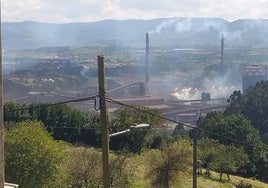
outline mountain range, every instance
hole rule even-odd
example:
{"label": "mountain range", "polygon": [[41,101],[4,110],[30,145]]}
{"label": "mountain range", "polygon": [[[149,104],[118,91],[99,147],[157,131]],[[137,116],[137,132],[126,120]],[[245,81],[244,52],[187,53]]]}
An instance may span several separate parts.
{"label": "mountain range", "polygon": [[212,18],[159,18],[161,19],[143,20],[105,20],[96,22],[70,23],[57,24],[53,23],[42,23],[29,21],[23,22],[2,22],[3,49],[7,50],[30,49],[43,47],[62,46],[80,47],[85,46],[113,45],[139,47],[144,47],[145,43],[145,33],[150,33],[150,46],[181,47],[192,47],[208,45],[214,46],[219,44],[221,36],[224,36],[226,46],[233,46],[268,47],[268,20],[260,19],[243,19],[230,22],[224,19]]}

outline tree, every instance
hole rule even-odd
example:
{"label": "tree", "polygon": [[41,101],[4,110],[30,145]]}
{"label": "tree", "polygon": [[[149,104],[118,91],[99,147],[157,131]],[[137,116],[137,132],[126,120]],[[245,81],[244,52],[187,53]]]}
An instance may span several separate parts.
{"label": "tree", "polygon": [[[81,147],[77,147],[71,150],[72,158],[72,162],[70,163],[71,167],[71,172],[73,179],[72,187],[99,187],[102,183],[102,156],[101,152],[97,150],[92,148]],[[111,182],[111,186],[116,187],[129,187],[130,182],[129,181],[130,177],[125,171],[126,161],[129,157],[121,155],[119,156],[112,153],[111,152],[110,156]]]}
{"label": "tree", "polygon": [[4,107],[4,122],[13,122],[11,121],[15,122],[13,121],[17,122],[19,119],[19,110],[18,112],[19,107],[18,105],[12,102],[9,102],[5,104]]}
{"label": "tree", "polygon": [[249,161],[248,157],[244,150],[241,148],[236,147],[233,145],[228,145],[220,144],[217,140],[209,139],[203,139],[199,141],[198,146],[199,149],[198,156],[202,163],[202,166],[208,171],[206,171],[209,176],[209,170],[211,169],[216,171],[220,173],[220,179],[222,179],[222,173],[226,173],[229,180],[230,180],[229,175],[232,173],[236,173],[238,169],[242,167],[248,163]]}
{"label": "tree", "polygon": [[262,147],[263,145],[260,135],[257,129],[254,128],[246,117],[241,114],[237,114],[225,115],[220,112],[213,112],[208,114],[205,118],[198,120],[198,127],[204,130],[204,136],[210,138],[214,139],[219,140],[220,143],[227,144],[233,144],[237,146],[242,146],[249,155],[252,161],[256,161],[260,156],[260,150],[256,147],[252,147],[251,145]]}
{"label": "tree", "polygon": [[27,111],[24,108],[26,107],[25,103],[24,105],[17,104],[13,102],[9,102],[4,105],[4,118],[5,126],[7,127],[13,124],[14,123],[28,119],[32,119],[31,118],[28,113],[24,113]]}
{"label": "tree", "polygon": [[70,165],[71,172],[73,179],[72,187],[96,187],[101,184],[102,180],[102,167],[101,169],[102,163],[102,157],[101,152],[98,151],[92,148],[78,147],[79,148],[75,148],[71,151],[72,157],[72,161]]}
{"label": "tree", "polygon": [[113,150],[126,150],[129,152],[134,152],[132,153],[140,154],[141,151],[145,144],[144,142],[146,137],[147,137],[148,130],[144,129],[146,130],[134,130],[130,132],[118,136],[112,137],[111,136],[110,143],[110,148]]}
{"label": "tree", "polygon": [[53,106],[49,108],[48,112],[48,116],[44,124],[53,134],[53,137],[56,139],[67,141],[71,143],[81,142],[87,144],[92,144],[88,142],[88,138],[84,137],[84,132],[88,133],[88,137],[93,136],[91,137],[95,137],[95,134],[91,134],[93,133],[99,129],[98,121],[99,119],[93,115],[80,111],[82,110],[74,109],[66,105],[56,105],[58,106]]}
{"label": "tree", "polygon": [[168,146],[161,151],[161,153],[155,152],[154,152],[150,155],[148,163],[149,163],[149,167],[147,176],[151,179],[152,185],[154,187],[162,187],[169,188],[172,182],[176,182],[178,177],[179,177],[179,173],[188,171],[188,167],[192,165],[192,149],[189,142],[186,140],[181,140],[173,143]]}
{"label": "tree", "polygon": [[150,130],[149,134],[145,137],[144,142],[144,147],[147,149],[163,149],[176,140],[179,140],[174,138],[173,134],[172,136],[165,133],[156,131],[154,130]]}
{"label": "tree", "polygon": [[[147,107],[137,106],[133,105],[129,107],[124,106],[118,109],[111,115],[110,126],[110,132],[117,132],[128,129],[132,125],[145,123],[148,124],[152,127],[154,126],[161,125],[164,121],[159,117],[162,112],[156,109],[151,109]],[[123,148],[135,153],[140,153],[142,148],[147,144],[144,142],[151,132],[147,129],[140,129],[132,131],[126,134],[121,135],[113,138],[111,138],[111,149],[117,150]]]}
{"label": "tree", "polygon": [[67,167],[69,158],[66,149],[67,149],[66,144],[54,140],[48,132],[43,127],[42,123],[34,121],[26,121],[15,124],[11,129],[5,131],[5,173],[7,182],[13,182],[19,184],[20,187],[30,188],[47,187],[68,187],[69,177]]}
{"label": "tree", "polygon": [[153,109],[146,107],[141,106],[131,105],[131,107],[124,106],[117,109],[111,116],[112,116],[110,126],[112,131],[116,132],[119,131],[124,130],[128,128],[132,125],[137,124],[146,123],[152,126],[155,126],[160,125],[164,122],[163,119],[159,118],[160,115],[161,117],[161,111],[157,109]]}
{"label": "tree", "polygon": [[226,114],[233,114],[240,113],[244,115],[251,121],[253,126],[259,130],[261,135],[268,132],[268,118],[267,120],[268,114],[268,81],[260,81],[262,82],[258,82],[255,86],[251,87],[243,94],[242,95],[240,91],[234,91],[229,100],[228,99],[229,105],[224,113]]}
{"label": "tree", "polygon": [[5,123],[6,127],[14,124],[14,122],[18,122],[26,120],[37,120],[42,122],[48,131],[54,133],[52,134],[55,139],[67,141],[73,143],[81,143],[96,146],[100,146],[98,131],[99,133],[99,115],[94,114],[90,114],[74,108],[70,107],[66,104],[51,106],[51,103],[33,103],[29,105],[22,105],[16,104],[11,102],[4,105],[4,115]]}
{"label": "tree", "polygon": [[222,174],[225,173],[227,174],[228,181],[230,179],[229,175],[232,173],[236,173],[238,169],[242,167],[248,163],[249,161],[247,154],[246,154],[242,148],[235,147],[234,145],[220,145],[222,146],[217,149],[219,149],[211,163],[211,169],[216,171],[220,173],[220,181],[222,178]]}
{"label": "tree", "polygon": [[258,170],[264,168],[261,166],[266,166],[266,163],[262,163],[262,165],[258,162],[262,161],[266,161],[265,156],[265,152],[260,148],[264,148],[264,144],[262,141],[258,130],[253,127],[250,122],[246,117],[241,114],[237,114],[225,115],[219,111],[210,113],[204,118],[199,119],[198,123],[198,127],[204,130],[203,137],[206,137],[218,140],[221,144],[230,144],[234,145],[238,147],[242,147],[247,154],[250,161],[249,165],[244,167],[244,173],[249,176],[253,176],[262,173]]}
{"label": "tree", "polygon": [[200,160],[201,166],[201,167],[206,169],[206,170],[205,174],[209,176],[210,176],[210,167],[211,163],[217,152],[218,146],[219,145],[218,141],[212,139],[204,138],[198,142],[198,159]]}

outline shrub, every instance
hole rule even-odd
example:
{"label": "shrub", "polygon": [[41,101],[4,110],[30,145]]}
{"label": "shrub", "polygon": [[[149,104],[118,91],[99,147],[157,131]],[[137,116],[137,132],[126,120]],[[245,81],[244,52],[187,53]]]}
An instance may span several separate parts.
{"label": "shrub", "polygon": [[6,130],[5,135],[5,169],[6,181],[19,184],[20,188],[27,187],[25,188],[58,187],[68,187],[69,177],[67,166],[69,157],[66,152],[66,144],[54,140],[48,132],[43,127],[42,123],[34,121],[26,121],[14,125],[10,130]]}

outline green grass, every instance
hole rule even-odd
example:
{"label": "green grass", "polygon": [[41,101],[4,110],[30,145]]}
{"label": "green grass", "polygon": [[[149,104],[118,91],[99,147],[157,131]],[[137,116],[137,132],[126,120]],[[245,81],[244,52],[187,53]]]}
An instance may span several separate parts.
{"label": "green grass", "polygon": [[[252,188],[268,188],[268,184],[263,183],[259,181],[245,178],[237,176],[230,175],[230,181],[228,181],[226,176],[224,173],[223,178],[223,179],[221,182],[219,179],[220,177],[218,173],[212,172],[211,173],[211,178],[209,178],[203,175],[199,175],[197,179],[197,187],[200,188],[235,188],[237,187],[235,185],[239,184],[242,180],[244,183],[248,183],[252,185]],[[182,182],[179,184],[171,186],[173,188],[177,187],[184,188],[192,188],[192,176],[193,175],[189,174],[185,177],[184,176]]]}

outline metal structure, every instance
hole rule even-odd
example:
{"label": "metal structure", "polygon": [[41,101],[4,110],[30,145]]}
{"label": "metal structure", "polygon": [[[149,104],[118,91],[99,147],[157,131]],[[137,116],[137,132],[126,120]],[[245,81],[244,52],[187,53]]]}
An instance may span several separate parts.
{"label": "metal structure", "polygon": [[149,33],[146,33],[146,64],[145,77],[145,81],[148,82],[150,80],[149,75]]}
{"label": "metal structure", "polygon": [[264,81],[267,80],[267,66],[259,65],[250,65],[252,66],[248,66],[244,67],[242,74],[242,89],[244,94],[248,88],[255,85],[256,83],[261,81],[264,80]]}
{"label": "metal structure", "polygon": [[18,184],[6,183],[4,184],[4,188],[18,188],[20,186]]}
{"label": "metal structure", "polygon": [[150,127],[150,125],[148,124],[136,124],[138,125],[134,125],[130,126],[130,128],[125,130],[110,134],[109,136],[112,137],[124,134],[128,132],[136,130]]}
{"label": "metal structure", "polygon": [[220,58],[220,64],[222,68],[224,64],[224,35],[222,35],[221,38],[221,58],[220,56],[221,60]]}

